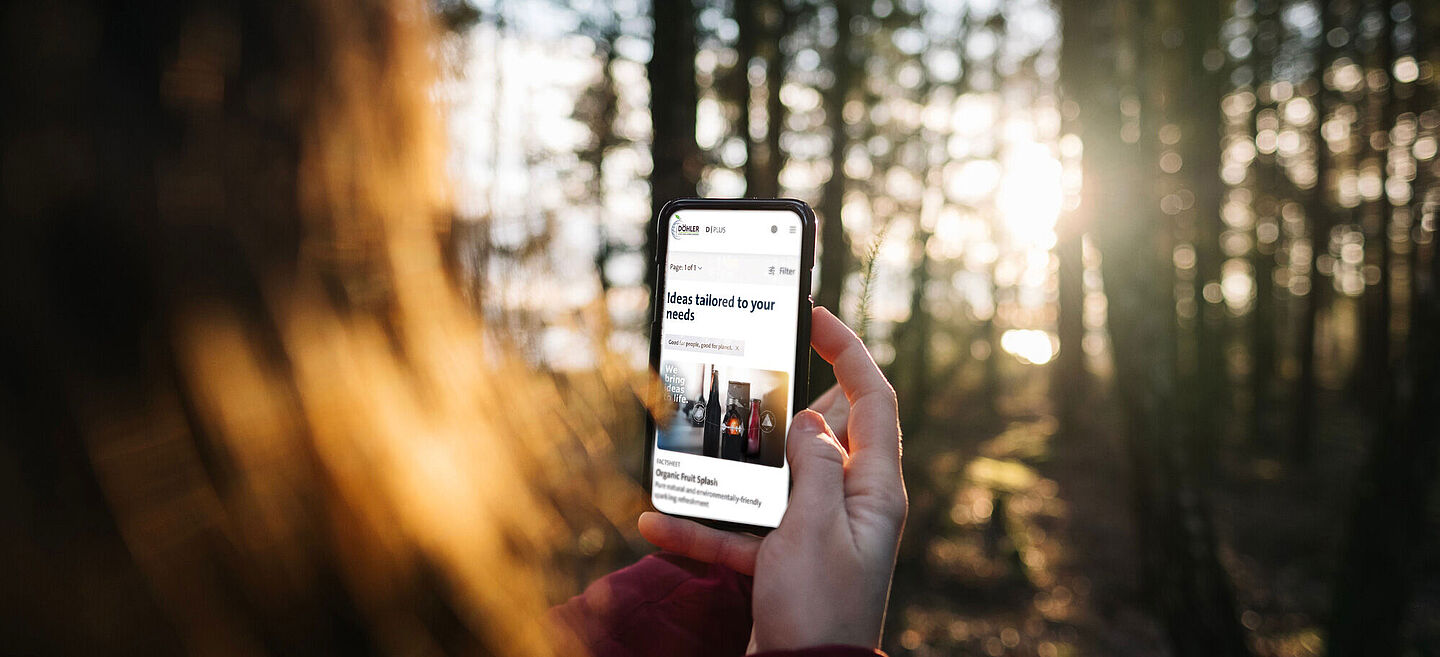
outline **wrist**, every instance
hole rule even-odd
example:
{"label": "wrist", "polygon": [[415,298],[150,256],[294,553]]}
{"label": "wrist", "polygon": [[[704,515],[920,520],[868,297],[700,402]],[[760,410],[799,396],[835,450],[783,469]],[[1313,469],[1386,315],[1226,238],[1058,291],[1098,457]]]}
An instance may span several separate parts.
{"label": "wrist", "polygon": [[878,649],[852,645],[829,644],[804,648],[785,650],[774,650],[749,653],[751,657],[886,657],[885,653]]}
{"label": "wrist", "polygon": [[750,651],[767,654],[792,652],[810,650],[821,647],[847,647],[868,655],[879,647],[879,632],[878,628],[872,633],[859,629],[864,625],[843,625],[826,628],[819,625],[808,625],[809,632],[803,630],[808,627],[802,624],[797,627],[789,627],[786,632],[773,634],[758,632],[754,633]]}

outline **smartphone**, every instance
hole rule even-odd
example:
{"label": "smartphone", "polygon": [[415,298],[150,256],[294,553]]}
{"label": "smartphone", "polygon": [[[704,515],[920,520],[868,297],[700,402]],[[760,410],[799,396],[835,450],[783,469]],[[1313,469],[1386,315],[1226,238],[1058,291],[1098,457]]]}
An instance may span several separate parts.
{"label": "smartphone", "polygon": [[784,445],[792,417],[808,404],[811,292],[816,223],[812,209],[802,201],[787,199],[678,199],[665,204],[659,217],[650,360],[667,407],[648,414],[645,486],[654,509],[721,528],[763,534],[778,525],[788,503],[791,478]]}

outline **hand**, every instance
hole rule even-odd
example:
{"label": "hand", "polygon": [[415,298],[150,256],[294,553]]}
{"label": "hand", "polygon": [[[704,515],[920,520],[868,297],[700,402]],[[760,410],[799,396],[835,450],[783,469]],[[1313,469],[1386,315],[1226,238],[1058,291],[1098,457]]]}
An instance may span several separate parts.
{"label": "hand", "polygon": [[850,401],[845,397],[842,387],[837,383],[831,387],[812,402],[809,408],[821,414],[840,445],[848,450],[848,419],[850,411]]}
{"label": "hand", "polygon": [[[825,308],[815,308],[812,317],[812,346],[833,367],[846,401],[844,414],[828,413],[831,417],[845,418],[843,446],[820,413],[808,409],[795,416],[785,445],[793,482],[788,508],[778,528],[762,538],[723,531],[659,513],[642,514],[638,528],[657,547],[754,575],[752,650],[785,650],[832,644],[878,647],[899,538],[908,507],[901,471],[898,417],[894,392],[858,337]],[[832,405],[839,400],[830,391],[818,399]]]}

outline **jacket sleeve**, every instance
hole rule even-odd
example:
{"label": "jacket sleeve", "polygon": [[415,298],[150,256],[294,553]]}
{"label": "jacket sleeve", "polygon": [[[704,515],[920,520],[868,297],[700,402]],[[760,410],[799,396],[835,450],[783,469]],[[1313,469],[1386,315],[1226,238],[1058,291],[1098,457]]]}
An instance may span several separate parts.
{"label": "jacket sleeve", "polygon": [[857,646],[837,645],[830,645],[787,651],[767,651],[752,654],[748,657],[887,657],[883,651],[876,649],[870,649]]}
{"label": "jacket sleeve", "polygon": [[704,657],[733,657],[744,654],[750,636],[751,620],[750,603],[751,579],[722,567],[663,552],[644,557],[635,564],[615,572],[591,584],[584,592],[551,610],[552,619],[570,628],[594,657],[644,657],[666,655],[694,655]]}
{"label": "jacket sleeve", "polygon": [[[684,655],[703,657],[738,657],[745,654],[751,632],[751,579],[721,566],[707,564],[664,552],[643,557],[639,562],[600,579],[577,596],[551,610],[552,620],[570,628],[594,657],[640,657]],[[768,657],[884,657],[879,651],[847,646],[825,646],[796,651],[777,651],[758,654]]]}

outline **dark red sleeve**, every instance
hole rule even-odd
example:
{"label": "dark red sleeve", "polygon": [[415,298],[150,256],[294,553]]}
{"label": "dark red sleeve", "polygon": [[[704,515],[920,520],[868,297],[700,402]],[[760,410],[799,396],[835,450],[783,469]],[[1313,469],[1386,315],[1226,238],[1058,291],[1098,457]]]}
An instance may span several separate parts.
{"label": "dark red sleeve", "polygon": [[552,618],[573,629],[594,657],[638,657],[684,655],[711,657],[736,657],[745,653],[751,630],[751,579],[722,567],[663,552],[644,557],[635,564],[615,572],[593,583],[581,594],[551,610]]}
{"label": "dark red sleeve", "polygon": [[[590,651],[591,657],[639,657],[683,655],[702,657],[738,657],[745,654],[751,631],[751,579],[721,566],[702,563],[664,551],[644,557],[635,564],[611,574],[592,584],[581,594],[551,610],[552,619],[571,628]],[[801,650],[758,653],[757,657],[885,657],[878,651],[849,646],[825,646]]]}
{"label": "dark red sleeve", "polygon": [[756,653],[748,657],[887,657],[883,651],[875,649],[869,649],[856,646],[838,645],[829,645],[789,651],[768,651]]}

